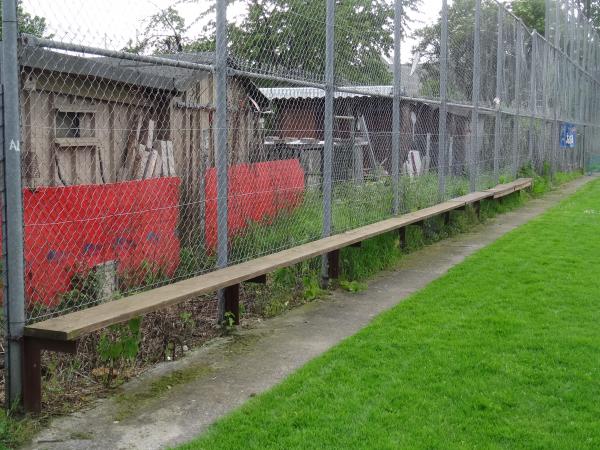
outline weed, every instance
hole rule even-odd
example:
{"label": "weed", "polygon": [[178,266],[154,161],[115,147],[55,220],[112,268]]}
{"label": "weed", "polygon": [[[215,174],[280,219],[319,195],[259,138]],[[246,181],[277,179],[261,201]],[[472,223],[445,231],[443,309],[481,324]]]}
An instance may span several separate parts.
{"label": "weed", "polygon": [[353,280],[354,281],[341,280],[339,284],[341,288],[349,292],[355,293],[360,292],[364,290],[368,287],[366,283]]}
{"label": "weed", "polygon": [[327,292],[327,291],[321,288],[320,283],[319,277],[315,273],[304,276],[304,292],[303,296],[306,301],[312,301],[318,298]]}
{"label": "weed", "polygon": [[30,440],[40,427],[42,423],[29,417],[21,418],[15,417],[14,409],[7,410],[3,409],[0,409],[0,448],[4,449],[15,448],[19,447],[26,442]]}
{"label": "weed", "polygon": [[129,324],[121,324],[113,325],[106,331],[102,333],[98,342],[97,349],[100,361],[109,365],[109,367],[104,379],[105,386],[110,386],[114,377],[115,370],[125,362],[133,360],[138,354],[141,337],[140,327],[141,323],[141,318],[130,319]]}
{"label": "weed", "polygon": [[235,318],[235,314],[232,312],[229,311],[225,312],[224,317],[222,324],[223,329],[225,333],[226,334],[231,334],[236,329]]}

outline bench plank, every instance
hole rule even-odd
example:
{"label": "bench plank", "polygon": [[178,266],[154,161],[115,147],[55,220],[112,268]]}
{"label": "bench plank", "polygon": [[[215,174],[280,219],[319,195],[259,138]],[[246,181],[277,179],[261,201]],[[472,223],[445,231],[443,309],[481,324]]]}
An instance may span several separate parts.
{"label": "bench plank", "polygon": [[521,178],[512,182],[499,185],[486,191],[492,192],[494,199],[500,198],[508,195],[518,190],[525,189],[531,187],[532,183],[532,178]]}
{"label": "bench plank", "polygon": [[488,191],[481,192],[473,192],[460,197],[453,198],[452,201],[461,202],[464,206],[483,200],[488,198],[493,197],[493,193]]}
{"label": "bench plank", "polygon": [[295,247],[167,285],[54,318],[28,325],[24,329],[24,335],[43,339],[64,340],[74,340],[86,334],[189,299],[265,275],[279,268],[286,267],[311,258],[328,253],[384,233],[422,221],[459,208],[467,204],[495,195],[494,191],[473,193],[413,212],[300,245]]}

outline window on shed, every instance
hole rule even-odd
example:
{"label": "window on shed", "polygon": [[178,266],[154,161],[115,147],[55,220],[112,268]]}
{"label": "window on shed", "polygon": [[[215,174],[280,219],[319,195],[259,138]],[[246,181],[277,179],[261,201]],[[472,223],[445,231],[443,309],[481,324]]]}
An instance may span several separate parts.
{"label": "window on shed", "polygon": [[91,137],[95,137],[95,131],[93,125],[93,113],[56,111],[55,138],[70,138]]}

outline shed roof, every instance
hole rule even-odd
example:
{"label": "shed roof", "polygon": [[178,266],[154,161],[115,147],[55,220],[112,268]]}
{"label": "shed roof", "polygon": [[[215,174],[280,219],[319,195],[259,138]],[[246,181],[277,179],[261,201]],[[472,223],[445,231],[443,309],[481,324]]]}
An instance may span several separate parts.
{"label": "shed roof", "polygon": [[[325,98],[325,90],[313,87],[288,86],[282,87],[261,88],[260,91],[270,100],[309,99]],[[341,91],[335,91],[334,96],[336,99],[374,96],[389,97],[393,96],[393,85],[363,85],[361,86],[344,86],[340,87]],[[401,67],[401,77],[402,91],[404,96],[413,97],[418,97],[420,92],[420,80],[417,72],[411,75],[411,65],[403,64]],[[346,92],[343,90],[350,90],[355,92]]]}
{"label": "shed roof", "polygon": [[[210,76],[210,71],[180,67],[109,57],[86,57],[37,47],[23,46],[19,53],[19,58],[23,66],[37,69],[71,74],[81,76],[88,76],[100,78],[122,83],[174,92],[183,92],[187,90],[200,80]],[[159,57],[185,62],[191,62],[201,64],[214,64],[215,58],[214,52],[195,52],[161,55]],[[237,77],[247,89],[249,94],[261,107],[267,105],[268,101],[255,85],[248,79],[241,77]]]}
{"label": "shed roof", "polygon": [[[325,90],[312,87],[307,87],[290,86],[282,87],[260,88],[261,93],[270,100],[291,99],[316,99],[325,97]],[[393,86],[348,86],[340,88],[358,92],[334,91],[334,98],[349,98],[375,96],[382,96],[391,97],[393,94]]]}

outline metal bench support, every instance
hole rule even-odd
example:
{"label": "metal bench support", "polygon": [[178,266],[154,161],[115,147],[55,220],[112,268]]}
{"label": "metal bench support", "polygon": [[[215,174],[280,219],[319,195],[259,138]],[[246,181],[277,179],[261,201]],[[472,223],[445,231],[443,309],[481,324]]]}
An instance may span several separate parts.
{"label": "metal bench support", "polygon": [[444,224],[446,226],[448,226],[450,223],[450,211],[446,212],[445,212],[443,216]]}
{"label": "metal bench support", "polygon": [[327,253],[328,263],[328,275],[329,279],[338,279],[340,274],[340,249]]}
{"label": "metal bench support", "polygon": [[234,324],[239,325],[240,314],[239,305],[239,284],[235,284],[224,288],[225,300],[225,314],[229,313],[233,314],[234,318]]}
{"label": "metal bench support", "polygon": [[402,227],[398,229],[399,237],[400,248],[401,250],[405,250],[407,248],[406,231],[406,227]]}
{"label": "metal bench support", "polygon": [[74,354],[76,353],[76,341],[64,341],[41,339],[24,336],[23,355],[23,405],[25,412],[39,414],[41,411],[42,393],[41,384],[41,351],[44,350]]}

